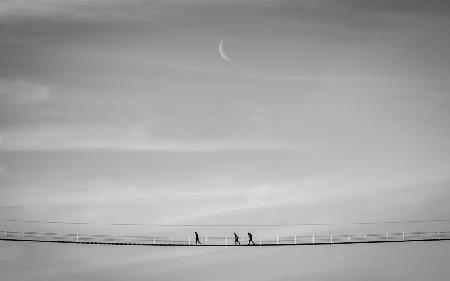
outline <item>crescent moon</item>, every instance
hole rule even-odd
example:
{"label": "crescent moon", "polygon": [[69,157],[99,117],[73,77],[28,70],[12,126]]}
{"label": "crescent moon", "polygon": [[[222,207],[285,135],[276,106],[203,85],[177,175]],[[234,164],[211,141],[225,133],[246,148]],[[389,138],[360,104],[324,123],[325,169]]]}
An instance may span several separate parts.
{"label": "crescent moon", "polygon": [[222,38],[219,44],[218,49],[219,54],[222,58],[223,59],[228,62],[232,61],[231,60],[225,53],[223,49],[223,44],[224,38]]}

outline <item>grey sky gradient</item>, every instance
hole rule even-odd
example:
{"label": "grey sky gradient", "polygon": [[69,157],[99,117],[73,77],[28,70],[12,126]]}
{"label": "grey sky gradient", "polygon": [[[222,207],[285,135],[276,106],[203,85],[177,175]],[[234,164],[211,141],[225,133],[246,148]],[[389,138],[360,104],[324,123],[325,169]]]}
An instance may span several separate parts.
{"label": "grey sky gradient", "polygon": [[[448,261],[450,246],[448,242],[404,243],[343,246],[283,247],[221,247],[193,247],[189,248],[171,247],[96,247],[92,245],[76,245],[41,243],[17,243],[0,241],[0,245],[5,251],[0,251],[0,269],[7,280],[41,279],[52,280],[64,279],[69,281],[76,280],[138,280],[147,279],[158,280],[162,279],[179,280],[259,280],[347,280],[351,281],[368,279],[401,281],[444,280],[448,278]],[[251,261],[253,266],[246,266]]]}
{"label": "grey sky gradient", "polygon": [[[450,6],[447,1],[354,1],[350,0],[308,1],[89,1],[3,1],[0,5],[0,204],[2,218],[74,219],[112,222],[118,220],[163,223],[178,222],[257,223],[341,221],[410,218],[449,218],[450,145]],[[217,46],[224,37],[225,52],[234,60],[226,62],[217,54]]]}

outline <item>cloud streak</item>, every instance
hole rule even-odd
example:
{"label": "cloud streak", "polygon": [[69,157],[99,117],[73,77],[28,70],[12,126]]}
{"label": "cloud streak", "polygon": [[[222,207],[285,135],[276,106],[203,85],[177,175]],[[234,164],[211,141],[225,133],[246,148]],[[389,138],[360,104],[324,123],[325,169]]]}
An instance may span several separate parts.
{"label": "cloud streak", "polygon": [[169,138],[153,137],[149,129],[144,126],[132,126],[125,128],[102,126],[59,126],[49,125],[47,126],[42,126],[23,128],[11,128],[0,131],[0,151],[50,151],[73,150],[109,150],[164,151],[185,152],[194,151],[234,151],[299,149],[304,148],[297,144],[293,145],[281,140],[263,138],[263,136],[232,136],[220,138],[198,139]]}
{"label": "cloud streak", "polygon": [[[132,0],[6,0],[0,2],[0,21],[17,21],[31,19],[45,19],[54,21],[71,22],[91,22],[114,21],[149,21],[156,16],[160,16],[162,13],[159,7],[170,5],[180,5],[217,4],[221,5],[236,4],[263,4],[272,2],[275,0],[248,0],[244,1],[238,0],[217,1],[197,0],[173,0],[163,1],[152,0],[148,1]],[[140,9],[135,7],[153,7],[155,9]]]}
{"label": "cloud streak", "polygon": [[5,104],[11,104],[32,103],[41,102],[50,99],[51,96],[50,91],[45,85],[35,83],[20,79],[10,80],[0,79],[0,105]]}
{"label": "cloud streak", "polygon": [[[99,16],[101,11],[100,7],[107,8],[106,4],[113,5],[113,4],[117,5],[120,1],[112,0],[90,0],[86,1],[82,0],[69,1],[65,0],[27,0],[9,1],[8,0],[0,2],[0,14],[4,20],[12,20],[32,18],[43,18],[62,19],[65,21],[79,21],[94,20],[95,15]],[[106,15],[109,13],[102,12]],[[90,8],[96,8],[93,10]]]}

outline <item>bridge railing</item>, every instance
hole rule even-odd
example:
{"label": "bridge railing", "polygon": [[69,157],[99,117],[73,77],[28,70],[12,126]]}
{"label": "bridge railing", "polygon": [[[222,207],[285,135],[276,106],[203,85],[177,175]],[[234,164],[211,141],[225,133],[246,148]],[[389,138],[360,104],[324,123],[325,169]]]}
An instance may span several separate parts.
{"label": "bridge railing", "polygon": [[[432,232],[398,232],[350,234],[322,234],[279,236],[253,236],[253,242],[257,245],[303,245],[326,244],[339,244],[364,243],[415,241],[423,241],[450,240],[450,231],[436,231]],[[116,244],[164,245],[195,245],[195,239],[193,235],[184,237],[168,235],[167,236],[155,235],[124,235],[102,234],[67,233],[55,232],[16,231],[4,230],[0,235],[0,239],[5,240],[41,241],[46,242],[77,243]],[[224,235],[222,236],[201,236],[200,241],[202,245],[230,246],[235,244],[233,235]],[[240,245],[248,245],[248,237],[243,235],[239,238]]]}

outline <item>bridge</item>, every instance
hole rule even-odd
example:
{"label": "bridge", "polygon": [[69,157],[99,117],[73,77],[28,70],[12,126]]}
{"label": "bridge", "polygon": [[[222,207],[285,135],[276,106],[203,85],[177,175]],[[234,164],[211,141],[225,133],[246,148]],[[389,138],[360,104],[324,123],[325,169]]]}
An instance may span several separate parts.
{"label": "bridge", "polygon": [[240,238],[241,245],[235,245],[233,235],[213,236],[204,236],[200,237],[201,245],[196,245],[193,236],[179,237],[181,236],[129,235],[93,234],[49,232],[23,231],[14,231],[4,230],[0,235],[0,240],[7,241],[23,241],[49,243],[90,244],[97,245],[117,245],[160,246],[177,246],[190,247],[209,246],[220,247],[265,246],[294,246],[317,245],[339,245],[377,243],[398,243],[422,241],[450,241],[450,231],[418,232],[410,232],[374,233],[326,235],[322,234],[318,235],[314,234],[308,235],[274,236],[254,237],[255,245],[248,245],[248,241],[244,235]]}

